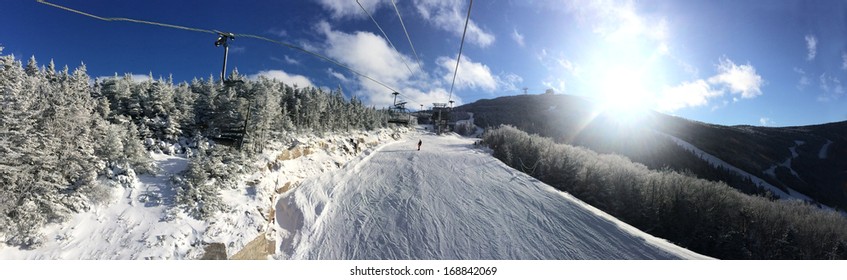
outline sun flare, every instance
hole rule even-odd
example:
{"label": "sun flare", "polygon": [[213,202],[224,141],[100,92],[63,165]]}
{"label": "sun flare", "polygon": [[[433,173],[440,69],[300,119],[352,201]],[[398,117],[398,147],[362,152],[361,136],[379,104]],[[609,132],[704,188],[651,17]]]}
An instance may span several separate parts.
{"label": "sun flare", "polygon": [[609,115],[622,120],[634,120],[639,118],[646,114],[649,110],[654,98],[649,86],[645,71],[631,67],[621,66],[616,66],[610,68],[603,73],[601,83],[598,88],[596,98],[598,109]]}

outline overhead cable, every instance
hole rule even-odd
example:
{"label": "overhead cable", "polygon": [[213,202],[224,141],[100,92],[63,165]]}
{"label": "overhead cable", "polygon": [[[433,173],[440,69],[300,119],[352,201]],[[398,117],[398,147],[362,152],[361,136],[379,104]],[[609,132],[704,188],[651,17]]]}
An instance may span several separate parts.
{"label": "overhead cable", "polygon": [[[42,0],[35,0],[39,3],[89,17],[104,21],[114,22],[115,21],[122,21],[138,23],[178,29],[197,32],[216,34],[221,34],[220,31],[187,27],[177,25],[141,20],[117,17],[103,17],[84,12]],[[242,34],[232,33],[237,37],[241,37],[252,38],[261,40],[276,44],[299,51],[303,52],[331,63],[348,70],[356,74],[380,85],[394,92],[398,92],[395,89],[379,81],[342,64],[335,60],[315,52],[310,51],[298,46],[288,43],[271,39],[261,36],[249,34]]]}
{"label": "overhead cable", "polygon": [[415,57],[416,57],[419,68],[422,72],[423,69],[421,61],[415,49],[410,37],[409,33],[406,28],[398,8],[394,0],[390,0],[400,21],[402,27]]}
{"label": "overhead cable", "polygon": [[44,0],[35,0],[39,3],[47,5],[64,10],[75,13],[94,18],[99,20],[112,22],[117,21],[123,21],[130,22],[153,25],[164,27],[180,29],[190,31],[206,33],[217,34],[217,32],[213,30],[200,29],[170,24],[161,23],[142,20],[138,20],[134,19],[117,17],[102,17],[91,14],[70,8],[63,6],[51,3]]}
{"label": "overhead cable", "polygon": [[395,52],[397,52],[401,59],[401,60],[408,70],[409,70],[410,74],[414,74],[414,72],[408,64],[405,59],[396,48],[390,40],[387,35],[375,19],[362,5],[359,1],[360,0],[356,0],[357,3],[360,7],[370,18],[380,31],[381,32],[383,36]]}
{"label": "overhead cable", "polygon": [[459,65],[460,62],[463,49],[464,42],[469,21],[470,14],[473,2],[473,0],[470,0],[470,4],[469,5],[463,32],[456,64],[452,81],[450,89],[449,97],[448,101],[452,101],[452,96]]}

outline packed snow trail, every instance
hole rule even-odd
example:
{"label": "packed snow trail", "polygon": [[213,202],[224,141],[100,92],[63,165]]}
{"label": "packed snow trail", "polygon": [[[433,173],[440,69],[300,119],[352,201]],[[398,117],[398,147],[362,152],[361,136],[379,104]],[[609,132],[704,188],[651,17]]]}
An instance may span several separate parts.
{"label": "packed snow trail", "polygon": [[824,144],[819,152],[819,158],[822,159],[826,159],[828,154],[828,149],[831,144],[833,144],[833,141],[829,140],[826,141],[828,142]]}
{"label": "packed snow trail", "polygon": [[[276,219],[279,235],[277,258],[308,259],[668,259],[705,257],[646,234],[576,199],[507,166],[488,154],[472,147],[473,139],[425,134],[384,146],[359,161],[340,170],[309,179],[277,200]],[[421,150],[416,151],[418,139],[424,140]]]}

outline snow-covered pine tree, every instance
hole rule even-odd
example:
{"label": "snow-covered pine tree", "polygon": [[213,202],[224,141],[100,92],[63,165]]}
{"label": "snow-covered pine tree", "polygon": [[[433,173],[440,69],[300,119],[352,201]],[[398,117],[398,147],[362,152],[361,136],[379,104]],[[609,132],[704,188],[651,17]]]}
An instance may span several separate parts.
{"label": "snow-covered pine tree", "polygon": [[171,120],[176,122],[181,132],[181,136],[184,137],[189,138],[196,128],[194,105],[199,95],[191,90],[188,84],[183,82],[176,86],[174,90],[174,111],[171,115]]}
{"label": "snow-covered pine tree", "polygon": [[124,157],[131,166],[139,172],[144,173],[155,173],[155,168],[141,140],[137,127],[132,122],[126,122],[122,142],[124,149]]}
{"label": "snow-covered pine tree", "polygon": [[218,87],[213,78],[210,76],[209,80],[193,80],[190,87],[192,91],[197,94],[197,97],[194,108],[195,116],[195,123],[204,135],[208,135],[216,125],[215,121],[218,109],[215,101],[218,97]]}
{"label": "snow-covered pine tree", "polygon": [[31,77],[35,77],[35,76],[39,75],[40,71],[39,71],[37,62],[35,56],[33,56],[35,55],[31,56],[26,66],[25,71],[26,74]]}
{"label": "snow-covered pine tree", "polygon": [[280,107],[281,95],[279,84],[262,76],[253,88],[254,93],[252,95],[257,101],[252,103],[253,107],[251,111],[250,123],[248,126],[248,135],[255,151],[261,151],[266,143],[274,133],[281,118],[282,110]]}
{"label": "snow-covered pine tree", "polygon": [[[88,190],[98,170],[97,159],[91,146],[92,129],[97,127],[92,120],[91,99],[88,89],[88,77],[82,64],[71,76],[66,69],[56,74],[52,64],[47,68],[45,76],[27,74],[13,56],[2,57],[3,66],[0,81],[2,88],[3,123],[0,127],[0,148],[6,152],[0,161],[0,180],[3,186],[0,199],[8,204],[1,208],[4,224],[0,225],[7,244],[28,247],[37,246],[40,242],[39,230],[47,222],[60,221],[71,211],[86,210],[88,202],[80,190]],[[31,63],[29,68],[34,70],[38,66]]]}

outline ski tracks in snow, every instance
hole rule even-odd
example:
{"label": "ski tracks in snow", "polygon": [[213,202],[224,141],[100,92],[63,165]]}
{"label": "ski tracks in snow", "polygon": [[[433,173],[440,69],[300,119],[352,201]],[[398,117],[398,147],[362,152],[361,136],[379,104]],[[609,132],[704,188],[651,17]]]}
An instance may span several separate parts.
{"label": "ski tracks in snow", "polygon": [[[279,253],[274,257],[297,259],[667,259],[704,257],[645,234],[581,202],[505,165],[489,155],[471,147],[474,139],[426,134],[413,134],[411,138],[383,146],[363,158],[352,166],[305,180],[300,186],[281,196],[276,205]],[[418,139],[424,139],[421,151],[415,150]]]}

